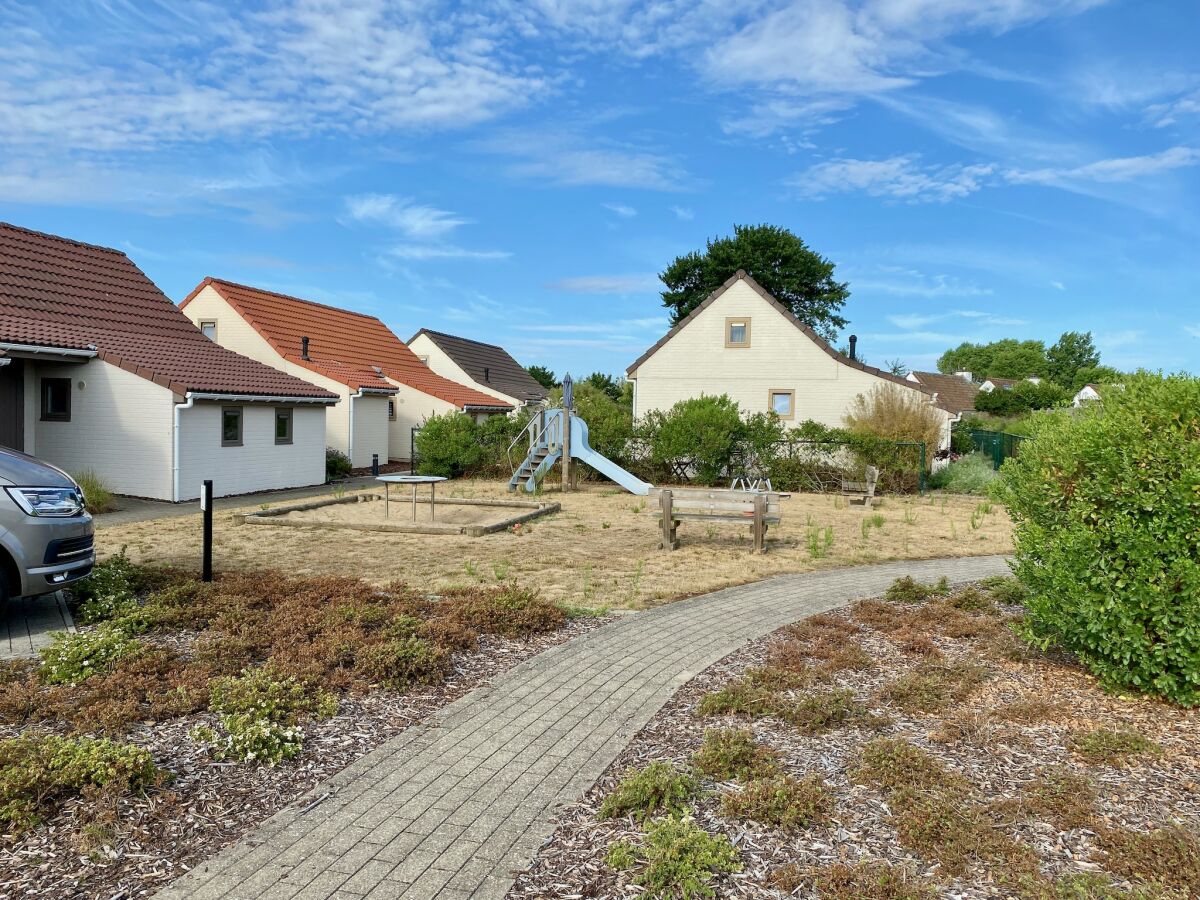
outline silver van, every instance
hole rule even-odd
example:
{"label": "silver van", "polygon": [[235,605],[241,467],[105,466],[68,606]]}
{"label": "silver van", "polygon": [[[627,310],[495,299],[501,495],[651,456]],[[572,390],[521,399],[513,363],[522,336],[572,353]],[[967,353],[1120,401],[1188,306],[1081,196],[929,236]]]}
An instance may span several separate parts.
{"label": "silver van", "polygon": [[86,511],[82,490],[68,474],[28,455],[0,447],[0,602],[12,598],[50,593],[89,574],[95,562],[92,516]]}

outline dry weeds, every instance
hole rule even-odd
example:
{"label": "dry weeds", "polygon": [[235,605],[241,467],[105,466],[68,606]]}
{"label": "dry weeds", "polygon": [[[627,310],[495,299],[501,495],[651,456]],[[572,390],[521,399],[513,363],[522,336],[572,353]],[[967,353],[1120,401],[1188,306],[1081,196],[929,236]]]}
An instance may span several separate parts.
{"label": "dry weeds", "polygon": [[[751,554],[749,527],[685,522],[680,528],[681,549],[670,553],[658,551],[659,532],[651,498],[638,497],[611,486],[586,485],[577,493],[562,494],[550,489],[543,496],[562,503],[562,512],[524,525],[520,534],[502,533],[481,537],[355,532],[231,525],[230,513],[219,512],[215,530],[214,565],[219,571],[278,569],[298,576],[353,573],[380,585],[398,579],[440,591],[451,586],[508,581],[539,587],[548,599],[581,605],[639,608],[779,574],[891,560],[995,554],[1011,552],[1011,523],[1001,507],[995,506],[976,531],[969,526],[978,500],[961,497],[886,497],[873,513],[884,517],[886,524],[863,537],[861,523],[867,512],[837,496],[797,494],[783,504],[783,523],[770,531],[767,554]],[[102,553],[115,553],[124,545],[133,561],[166,564],[199,571],[199,515],[109,526],[99,521],[98,545]],[[500,483],[478,481],[449,482],[438,495],[496,499],[510,496]],[[813,559],[806,537],[813,526],[832,528],[833,541],[826,556]],[[257,512],[254,504],[237,511]]]}

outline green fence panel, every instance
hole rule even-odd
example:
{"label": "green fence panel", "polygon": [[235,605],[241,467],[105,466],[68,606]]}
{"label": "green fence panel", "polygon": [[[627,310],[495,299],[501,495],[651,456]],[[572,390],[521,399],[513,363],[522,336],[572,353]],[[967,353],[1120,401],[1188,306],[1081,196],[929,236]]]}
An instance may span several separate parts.
{"label": "green fence panel", "polygon": [[1026,436],[1002,432],[973,429],[970,433],[970,437],[977,450],[992,459],[994,469],[998,470],[1006,459],[1018,455],[1020,444],[1026,440]]}

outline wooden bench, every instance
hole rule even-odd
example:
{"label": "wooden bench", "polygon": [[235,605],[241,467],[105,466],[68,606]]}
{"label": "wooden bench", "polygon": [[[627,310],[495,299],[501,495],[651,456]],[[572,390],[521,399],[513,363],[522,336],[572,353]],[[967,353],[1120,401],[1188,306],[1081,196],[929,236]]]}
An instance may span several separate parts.
{"label": "wooden bench", "polygon": [[874,499],[879,473],[878,467],[872,466],[867,466],[865,472],[865,481],[855,481],[843,480],[841,486],[841,492],[843,496],[851,497],[850,503],[860,500],[865,507],[870,508]]}
{"label": "wooden bench", "polygon": [[673,488],[658,490],[660,509],[655,513],[660,516],[662,539],[658,548],[669,551],[679,548],[677,530],[682,518],[717,522],[733,522],[751,525],[754,551],[760,553],[765,552],[765,542],[768,526],[781,522],[779,502],[790,495],[769,491],[750,491],[715,489]]}

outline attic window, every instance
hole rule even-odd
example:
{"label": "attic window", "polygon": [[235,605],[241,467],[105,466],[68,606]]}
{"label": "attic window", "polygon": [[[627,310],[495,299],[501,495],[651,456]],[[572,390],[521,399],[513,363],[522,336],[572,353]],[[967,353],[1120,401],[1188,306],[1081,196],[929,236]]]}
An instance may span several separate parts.
{"label": "attic window", "polygon": [[214,342],[217,340],[217,323],[214,321],[200,321],[200,329],[203,335]]}
{"label": "attic window", "polygon": [[750,348],[751,336],[751,320],[747,317],[728,317],[725,323],[725,348]]}

